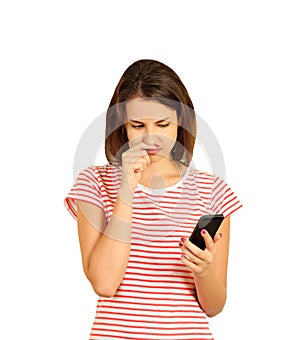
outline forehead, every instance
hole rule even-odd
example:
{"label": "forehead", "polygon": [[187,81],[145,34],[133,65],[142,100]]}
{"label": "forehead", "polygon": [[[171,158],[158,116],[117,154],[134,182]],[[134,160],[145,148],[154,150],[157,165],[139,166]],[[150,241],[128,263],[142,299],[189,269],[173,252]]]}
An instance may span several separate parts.
{"label": "forehead", "polygon": [[125,106],[127,118],[128,121],[131,120],[145,121],[149,119],[160,120],[160,119],[169,118],[168,121],[176,123],[177,121],[177,117],[176,110],[168,107],[158,102],[151,100],[146,100],[142,98],[137,98],[128,101]]}

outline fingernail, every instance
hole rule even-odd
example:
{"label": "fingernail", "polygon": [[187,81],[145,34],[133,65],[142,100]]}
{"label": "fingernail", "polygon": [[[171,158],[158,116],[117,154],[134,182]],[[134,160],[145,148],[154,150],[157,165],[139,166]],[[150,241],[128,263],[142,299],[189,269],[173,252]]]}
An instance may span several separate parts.
{"label": "fingernail", "polygon": [[186,240],[186,238],[182,237],[181,236],[181,241],[184,243]]}
{"label": "fingernail", "polygon": [[202,234],[206,234],[206,230],[204,229],[202,229],[201,232]]}
{"label": "fingernail", "polygon": [[179,247],[182,247],[183,243],[181,242],[179,242]]}

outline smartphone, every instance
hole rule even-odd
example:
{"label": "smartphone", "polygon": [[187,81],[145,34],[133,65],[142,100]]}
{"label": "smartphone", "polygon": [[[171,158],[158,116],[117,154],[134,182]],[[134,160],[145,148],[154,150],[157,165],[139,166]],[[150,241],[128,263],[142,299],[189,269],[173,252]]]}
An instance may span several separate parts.
{"label": "smartphone", "polygon": [[206,229],[213,239],[222,222],[224,218],[224,214],[216,214],[214,215],[205,215],[201,216],[194,229],[194,230],[189,239],[190,241],[201,249],[203,250],[207,247],[206,246],[205,242],[201,234],[201,229]]}

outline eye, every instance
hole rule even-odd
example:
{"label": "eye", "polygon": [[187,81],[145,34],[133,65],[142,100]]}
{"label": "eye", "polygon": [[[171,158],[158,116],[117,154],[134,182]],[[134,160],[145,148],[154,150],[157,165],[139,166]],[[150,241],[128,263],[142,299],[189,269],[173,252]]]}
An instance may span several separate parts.
{"label": "eye", "polygon": [[[158,124],[159,127],[163,128],[169,126],[169,123],[165,124]],[[143,127],[145,125],[132,125],[132,127],[138,129]]]}
{"label": "eye", "polygon": [[135,125],[137,126],[132,125],[133,128],[138,128],[136,129],[143,127],[143,125]]}
{"label": "eye", "polygon": [[165,127],[169,126],[169,123],[165,124],[160,124],[157,126],[161,127]]}

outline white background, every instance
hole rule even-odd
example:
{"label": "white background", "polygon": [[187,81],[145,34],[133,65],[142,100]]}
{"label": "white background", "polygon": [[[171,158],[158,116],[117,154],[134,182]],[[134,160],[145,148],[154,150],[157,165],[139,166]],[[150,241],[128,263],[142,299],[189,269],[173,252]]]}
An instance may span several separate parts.
{"label": "white background", "polygon": [[299,11],[297,1],[150,1],[62,1],[2,1],[0,7],[1,164],[1,236],[0,241],[1,283],[0,298],[1,318],[0,339],[87,339],[94,316],[97,298],[82,271],[76,224],[63,205],[63,200],[73,183],[73,159],[80,137],[91,122],[106,109],[118,80],[126,67],[139,58],[152,58],[164,62],[176,71],[188,89],[196,110],[212,129],[222,148],[226,164],[226,180],[245,205],[232,218],[232,227],[228,284],[228,299],[224,311],[210,321],[216,340],[249,339],[300,339],[298,322],[299,288],[299,164],[298,160],[300,92]]}

